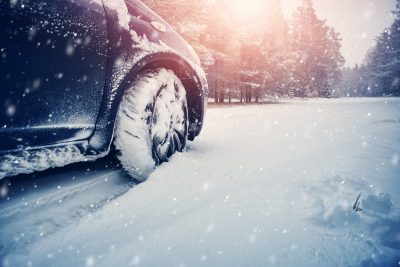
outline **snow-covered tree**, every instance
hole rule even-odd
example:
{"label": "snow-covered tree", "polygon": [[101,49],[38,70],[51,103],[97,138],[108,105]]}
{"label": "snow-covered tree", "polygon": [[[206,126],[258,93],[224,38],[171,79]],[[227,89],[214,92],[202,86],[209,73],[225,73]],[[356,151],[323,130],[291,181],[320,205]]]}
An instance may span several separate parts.
{"label": "snow-covered tree", "polygon": [[294,65],[294,83],[296,88],[295,95],[303,97],[325,97],[329,96],[336,85],[338,84],[340,69],[344,63],[344,59],[340,52],[340,41],[339,34],[325,24],[325,20],[320,20],[316,15],[312,0],[303,0],[302,5],[298,7],[293,16],[292,23],[292,38],[293,50],[296,55],[296,61]]}
{"label": "snow-covered tree", "polygon": [[368,70],[367,77],[371,86],[370,85],[369,95],[375,96],[390,95],[400,95],[400,0],[397,0],[396,8],[393,12],[395,19],[391,26],[385,29],[376,39],[376,43],[375,45],[368,54],[366,60],[366,66]]}
{"label": "snow-covered tree", "polygon": [[289,27],[288,23],[284,17],[281,5],[281,1],[275,1],[275,6],[272,7],[273,12],[268,22],[269,27],[267,31],[265,32],[262,49],[264,62],[265,62],[264,69],[265,77],[264,75],[263,87],[265,87],[265,93],[272,95],[276,94],[285,95],[290,95],[291,78],[293,74],[294,58],[290,41],[289,31]]}

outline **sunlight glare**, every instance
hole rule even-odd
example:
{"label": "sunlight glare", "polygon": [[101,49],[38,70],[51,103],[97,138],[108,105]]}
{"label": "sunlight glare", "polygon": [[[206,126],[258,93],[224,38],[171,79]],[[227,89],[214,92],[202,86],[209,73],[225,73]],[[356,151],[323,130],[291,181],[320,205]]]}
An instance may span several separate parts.
{"label": "sunlight glare", "polygon": [[260,16],[263,12],[263,4],[266,0],[232,0],[231,4],[230,6],[232,15],[236,18],[242,20],[246,20],[253,19]]}

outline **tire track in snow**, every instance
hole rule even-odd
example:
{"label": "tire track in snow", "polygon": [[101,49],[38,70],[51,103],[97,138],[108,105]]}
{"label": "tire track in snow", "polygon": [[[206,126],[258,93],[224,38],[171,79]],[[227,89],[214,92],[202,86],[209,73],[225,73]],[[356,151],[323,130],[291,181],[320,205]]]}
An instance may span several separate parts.
{"label": "tire track in snow", "polygon": [[101,207],[125,193],[136,184],[126,174],[121,168],[112,165],[116,165],[112,161],[110,169],[108,162],[108,158],[91,163],[80,163],[35,174],[15,176],[2,181],[2,191],[8,193],[0,198],[0,207],[1,211],[0,218],[0,258],[12,251],[24,251],[26,246],[46,237],[71,224],[76,223],[84,216],[89,216]]}

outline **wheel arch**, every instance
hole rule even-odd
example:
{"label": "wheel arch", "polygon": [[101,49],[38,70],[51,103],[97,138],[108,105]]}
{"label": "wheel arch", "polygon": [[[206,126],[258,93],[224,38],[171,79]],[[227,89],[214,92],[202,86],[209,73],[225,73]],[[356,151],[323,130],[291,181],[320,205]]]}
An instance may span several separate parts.
{"label": "wheel arch", "polygon": [[195,70],[191,63],[174,53],[165,52],[148,55],[138,60],[125,76],[122,81],[117,87],[117,90],[113,90],[114,86],[111,81],[106,84],[102,104],[96,124],[95,130],[89,139],[87,148],[84,154],[99,154],[108,152],[114,136],[114,129],[116,116],[119,104],[123,95],[132,82],[139,73],[147,69],[158,68],[166,68],[172,70],[181,81],[185,88],[187,96],[188,106],[189,128],[189,140],[193,140],[201,131],[206,107],[208,90],[206,81],[202,74]]}

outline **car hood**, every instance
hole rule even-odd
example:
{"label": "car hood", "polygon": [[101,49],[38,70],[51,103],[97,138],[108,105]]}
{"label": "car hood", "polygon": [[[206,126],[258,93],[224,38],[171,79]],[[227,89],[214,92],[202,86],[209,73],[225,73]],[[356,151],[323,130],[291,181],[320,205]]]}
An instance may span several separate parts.
{"label": "car hood", "polygon": [[161,41],[167,45],[178,53],[197,65],[200,66],[198,56],[190,44],[186,42],[186,40],[178,33],[176,31],[173,27],[157,14],[142,2],[137,0],[124,0],[128,3],[134,6],[140,10],[142,14],[131,14],[134,15],[139,15],[143,18],[149,23],[153,21],[161,22],[163,24],[167,27],[167,32],[159,37]]}

